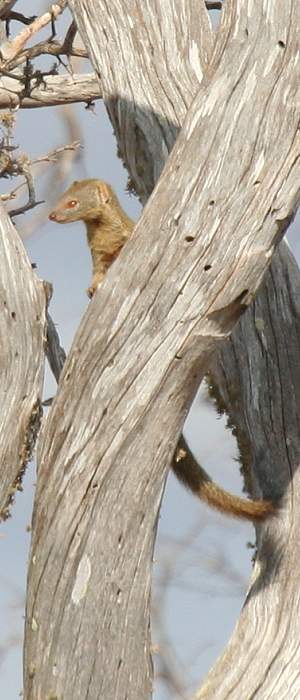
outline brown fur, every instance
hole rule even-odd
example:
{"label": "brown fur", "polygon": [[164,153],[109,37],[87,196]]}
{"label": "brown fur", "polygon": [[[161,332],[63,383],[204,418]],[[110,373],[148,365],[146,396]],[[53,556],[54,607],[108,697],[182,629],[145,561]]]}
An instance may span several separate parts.
{"label": "brown fur", "polygon": [[[134,222],[125,214],[111,186],[101,180],[91,179],[74,182],[61,197],[49,218],[58,223],[68,223],[81,220],[86,224],[88,243],[91,251],[93,266],[93,276],[91,285],[88,290],[88,295],[92,297],[98,285],[130,236],[134,227]],[[223,513],[241,518],[257,521],[262,520],[271,513],[275,511],[275,506],[268,500],[249,500],[235,496],[226,491],[213,482],[205,471],[194,459],[181,436],[172,464],[172,468],[178,479],[200,499]]]}
{"label": "brown fur", "polygon": [[211,479],[204,469],[198,464],[191,453],[188,449],[183,437],[181,436],[173,459],[172,468],[177,477],[192,493],[210,506],[226,514],[245,519],[256,521],[262,520],[275,511],[275,506],[271,501],[265,500],[249,500],[234,495],[220,487],[214,482]]}
{"label": "brown fur", "polygon": [[60,223],[69,223],[80,220],[84,221],[86,225],[88,243],[91,252],[93,267],[93,276],[91,285],[87,291],[89,296],[92,297],[98,285],[130,236],[134,227],[134,223],[123,211],[113,190],[109,185],[100,180],[92,179],[87,179],[80,181],[75,181],[61,197],[49,217],[53,221]]}

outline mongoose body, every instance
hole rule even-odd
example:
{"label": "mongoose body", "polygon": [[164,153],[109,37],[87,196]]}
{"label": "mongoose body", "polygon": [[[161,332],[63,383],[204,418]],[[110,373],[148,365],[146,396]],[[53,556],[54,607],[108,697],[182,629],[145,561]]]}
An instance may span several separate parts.
{"label": "mongoose body", "polygon": [[87,291],[89,296],[92,297],[98,285],[128,239],[131,235],[135,223],[126,215],[110,185],[100,180],[92,179],[87,179],[82,181],[75,181],[61,197],[49,218],[58,223],[68,223],[83,220],[86,225],[88,243],[91,252],[93,267],[93,276],[91,285]]}
{"label": "mongoose body", "polygon": [[[135,224],[126,214],[122,208],[111,186],[101,180],[93,179],[88,179],[80,181],[75,181],[61,197],[49,218],[58,223],[69,223],[81,220],[86,224],[88,245],[91,251],[93,266],[93,276],[91,285],[88,290],[88,295],[92,297],[107,271],[132,233]],[[226,514],[254,521],[262,520],[275,510],[273,502],[265,500],[248,500],[231,494],[214,483],[204,469],[196,461],[189,452],[182,436],[181,437],[171,465],[173,470],[179,480],[199,498],[218,510]]]}

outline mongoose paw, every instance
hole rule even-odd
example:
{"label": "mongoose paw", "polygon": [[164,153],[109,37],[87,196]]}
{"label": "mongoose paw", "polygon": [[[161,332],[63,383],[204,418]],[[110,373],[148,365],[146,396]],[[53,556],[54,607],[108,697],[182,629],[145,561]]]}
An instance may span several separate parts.
{"label": "mongoose paw", "polygon": [[104,273],[99,272],[101,273],[99,273],[93,277],[91,286],[87,289],[87,294],[90,299],[92,298],[101,282],[102,282],[104,277],[105,277],[105,273]]}
{"label": "mongoose paw", "polygon": [[96,286],[92,285],[86,290],[86,292],[87,294],[90,299],[92,298],[97,288],[97,284]]}

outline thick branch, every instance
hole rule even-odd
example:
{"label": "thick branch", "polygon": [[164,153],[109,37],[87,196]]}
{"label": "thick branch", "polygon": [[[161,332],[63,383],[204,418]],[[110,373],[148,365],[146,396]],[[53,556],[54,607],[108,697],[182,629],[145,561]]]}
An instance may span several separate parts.
{"label": "thick branch", "polygon": [[273,683],[272,697],[282,700],[298,698],[300,694],[299,665],[299,653],[295,645],[297,630],[291,621],[298,618],[299,600],[299,550],[297,545],[300,522],[300,417],[300,271],[286,245],[282,243],[264,283],[264,288],[236,328],[230,342],[223,346],[211,368],[212,375],[219,388],[223,405],[230,407],[230,418],[237,427],[237,435],[244,461],[248,467],[256,466],[264,482],[271,487],[275,497],[287,492],[278,515],[272,519],[260,534],[259,549],[247,597],[234,633],[226,650],[196,695],[194,700],[224,700],[229,697],[235,700],[252,697],[263,698],[270,696],[270,682]]}
{"label": "thick branch", "polygon": [[32,269],[20,240],[9,218],[1,205],[0,214],[0,247],[1,265],[0,288],[2,311],[0,317],[1,372],[0,377],[1,412],[0,453],[1,476],[0,483],[0,517],[7,517],[10,503],[16,490],[21,487],[22,478],[26,465],[32,454],[40,420],[40,408],[43,380],[44,356],[45,298],[42,284],[38,281]]}
{"label": "thick branch", "polygon": [[29,96],[22,96],[23,86],[22,82],[8,77],[1,77],[0,82],[0,108],[11,108],[19,106],[23,108],[33,108],[79,102],[84,102],[88,104],[102,97],[98,81],[94,74],[76,74],[72,76],[48,76],[38,85],[34,82]]}

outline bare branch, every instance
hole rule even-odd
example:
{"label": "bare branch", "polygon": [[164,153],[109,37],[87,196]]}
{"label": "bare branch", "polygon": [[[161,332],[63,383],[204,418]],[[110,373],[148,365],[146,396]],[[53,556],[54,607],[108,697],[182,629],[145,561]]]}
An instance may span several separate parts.
{"label": "bare branch", "polygon": [[43,41],[36,44],[32,47],[20,52],[14,60],[5,63],[6,70],[12,71],[18,66],[41,55],[50,55],[58,57],[64,55],[83,58],[88,58],[88,54],[86,50],[81,48],[76,48],[68,44],[62,43],[53,40]]}
{"label": "bare branch", "polygon": [[33,209],[37,205],[42,203],[42,201],[37,201],[36,199],[34,183],[32,174],[30,168],[30,162],[28,158],[24,156],[24,157],[18,159],[19,174],[24,175],[27,186],[28,192],[28,199],[27,203],[9,212],[11,218],[24,213],[29,210]]}
{"label": "bare branch", "polygon": [[[28,162],[31,167],[41,163],[54,163],[58,161],[58,156],[67,151],[74,151],[81,146],[79,141],[76,141],[72,144],[67,144],[61,147],[54,149],[48,153],[44,155],[32,160],[28,159]],[[24,187],[26,183],[22,183],[12,190],[9,194],[7,193],[0,195],[0,199],[3,201],[7,201],[7,199],[14,198],[19,191]],[[22,174],[22,160],[21,162],[20,169],[14,174]]]}
{"label": "bare branch", "polygon": [[28,17],[21,13],[20,12],[10,11],[5,18],[6,20],[6,24],[9,25],[10,21],[14,20],[22,23],[26,25],[30,25],[36,18],[37,16],[35,15]]}
{"label": "bare branch", "polygon": [[[37,201],[35,197],[35,191],[32,171],[32,167],[43,162],[48,163],[53,163],[57,162],[58,156],[67,151],[75,151],[80,147],[80,143],[77,141],[72,144],[59,147],[48,153],[33,160],[31,160],[26,156],[22,156],[19,158],[13,160],[13,163],[9,160],[6,166],[15,175],[24,175],[25,181],[9,193],[5,193],[4,195],[0,195],[0,200],[5,201],[10,200],[15,198],[17,193],[26,185],[28,189],[28,199],[27,203],[14,210],[8,212],[11,217],[14,217],[36,207],[39,204],[43,203],[43,200]],[[3,171],[5,174],[5,169]]]}
{"label": "bare branch", "polygon": [[22,108],[34,108],[80,102],[84,102],[88,104],[102,97],[101,89],[97,78],[94,73],[90,74],[76,74],[71,77],[65,75],[61,76],[50,76],[43,78],[39,85],[35,79],[30,89],[30,95],[23,95],[22,75],[11,75],[0,78],[0,109],[19,107]]}
{"label": "bare branch", "polygon": [[78,149],[81,145],[79,141],[74,141],[73,143],[64,145],[65,146],[58,147],[54,149],[48,153],[43,156],[39,156],[31,161],[31,166],[42,162],[57,162],[58,156],[67,151],[74,151]]}
{"label": "bare branch", "polygon": [[3,62],[1,67],[7,65],[5,64],[15,58],[23,49],[26,44],[33,36],[59,16],[63,12],[63,8],[60,4],[56,3],[50,6],[49,11],[40,16],[18,34],[15,38],[4,43],[1,47],[1,54]]}

